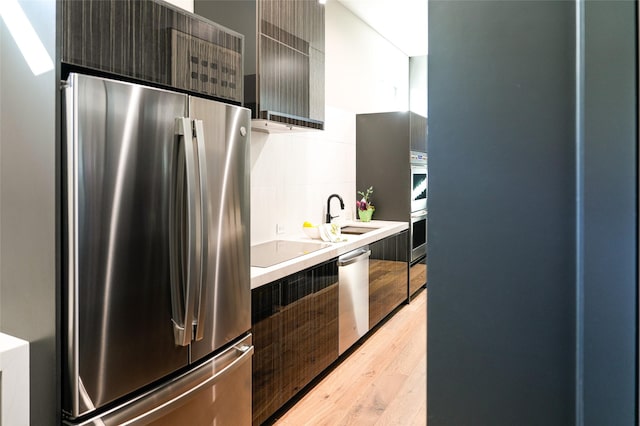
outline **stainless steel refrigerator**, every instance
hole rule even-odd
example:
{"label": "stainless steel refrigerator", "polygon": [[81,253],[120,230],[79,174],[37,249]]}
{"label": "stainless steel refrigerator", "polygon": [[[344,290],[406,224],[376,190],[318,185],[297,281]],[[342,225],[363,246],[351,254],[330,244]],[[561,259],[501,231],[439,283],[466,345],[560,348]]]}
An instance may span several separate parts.
{"label": "stainless steel refrigerator", "polygon": [[170,91],[79,74],[70,74],[63,90],[64,131],[62,148],[63,234],[63,388],[62,403],[65,421],[74,424],[251,424],[251,370],[249,228],[249,188],[248,153],[250,114],[248,109]]}

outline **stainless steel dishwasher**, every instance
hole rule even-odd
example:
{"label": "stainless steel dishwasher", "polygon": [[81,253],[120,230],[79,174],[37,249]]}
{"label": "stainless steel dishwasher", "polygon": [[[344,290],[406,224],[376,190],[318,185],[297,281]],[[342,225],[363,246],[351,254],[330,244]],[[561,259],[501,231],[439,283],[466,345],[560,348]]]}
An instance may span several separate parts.
{"label": "stainless steel dishwasher", "polygon": [[338,258],[339,286],[339,353],[340,355],[369,330],[369,259],[371,252],[368,245],[345,254]]}

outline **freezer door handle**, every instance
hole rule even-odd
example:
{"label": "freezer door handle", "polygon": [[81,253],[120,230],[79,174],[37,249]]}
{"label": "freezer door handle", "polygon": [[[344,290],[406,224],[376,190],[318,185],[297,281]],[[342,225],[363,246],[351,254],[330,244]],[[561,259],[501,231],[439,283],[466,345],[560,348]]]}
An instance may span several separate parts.
{"label": "freezer door handle", "polygon": [[[74,424],[74,426],[146,425],[156,421],[165,419],[166,425],[166,416],[175,411],[188,410],[187,405],[192,398],[196,398],[200,392],[216,386],[223,386],[221,390],[237,389],[237,373],[245,369],[243,375],[250,379],[251,375],[251,358],[254,352],[252,344],[252,336],[249,334],[244,338],[203,364],[188,372],[155,389],[152,389],[141,395],[96,417],[87,419],[83,422]],[[234,394],[234,398],[240,398],[242,410],[251,410],[250,383],[244,397]],[[191,413],[184,411],[184,417],[191,417]],[[182,422],[177,424],[188,424]]]}
{"label": "freezer door handle", "polygon": [[207,171],[205,145],[203,124],[202,120],[194,120],[198,163],[199,186],[200,222],[200,236],[201,246],[199,262],[199,267],[198,292],[194,324],[195,330],[194,340],[198,341],[204,338],[204,320],[206,317],[206,312],[208,292],[207,268],[208,258],[208,217],[207,210],[208,204]]}
{"label": "freezer door handle", "polygon": [[175,179],[175,183],[172,187],[170,219],[170,252],[172,315],[175,343],[181,346],[188,346],[192,339],[192,326],[194,319],[194,310],[195,294],[199,287],[201,239],[200,206],[199,185],[196,168],[192,126],[189,118],[181,117],[176,120],[176,132],[179,137]]}
{"label": "freezer door handle", "polygon": [[245,361],[253,355],[254,347],[250,345],[238,345],[231,348],[239,354],[237,358],[214,375],[183,393],[167,401],[154,407],[150,410],[130,420],[120,423],[122,426],[131,425],[146,424],[147,420],[151,421],[156,419],[159,413],[163,412],[169,407],[176,404],[181,400],[187,398],[201,390],[211,386],[220,381],[223,377],[242,365]]}

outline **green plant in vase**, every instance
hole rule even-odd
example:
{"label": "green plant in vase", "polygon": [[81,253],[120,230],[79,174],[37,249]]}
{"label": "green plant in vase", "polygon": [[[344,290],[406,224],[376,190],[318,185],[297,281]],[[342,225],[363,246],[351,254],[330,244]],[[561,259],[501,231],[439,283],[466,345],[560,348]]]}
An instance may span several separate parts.
{"label": "green plant in vase", "polygon": [[367,222],[371,221],[372,215],[375,210],[375,207],[372,203],[373,187],[371,186],[365,191],[357,191],[357,194],[362,197],[360,201],[356,201],[357,211],[361,222]]}

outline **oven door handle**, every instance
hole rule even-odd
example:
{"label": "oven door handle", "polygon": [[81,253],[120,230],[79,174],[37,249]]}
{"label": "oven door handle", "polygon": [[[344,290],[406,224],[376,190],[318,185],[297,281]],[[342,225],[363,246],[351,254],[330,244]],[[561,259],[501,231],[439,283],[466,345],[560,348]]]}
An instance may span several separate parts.
{"label": "oven door handle", "polygon": [[420,210],[422,211],[412,212],[411,214],[411,218],[412,222],[415,222],[426,218],[427,216],[427,211],[425,210]]}

